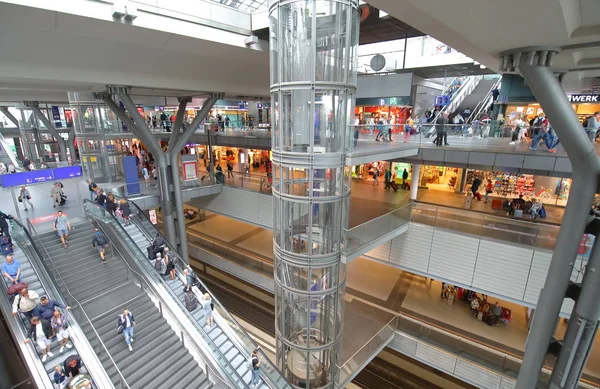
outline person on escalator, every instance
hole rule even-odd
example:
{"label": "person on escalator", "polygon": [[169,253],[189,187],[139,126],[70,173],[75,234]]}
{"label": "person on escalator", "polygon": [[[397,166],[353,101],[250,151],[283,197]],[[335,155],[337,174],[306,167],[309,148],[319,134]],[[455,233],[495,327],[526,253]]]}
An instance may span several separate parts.
{"label": "person on escalator", "polygon": [[124,221],[126,227],[127,226],[131,224],[130,215],[131,217],[131,209],[130,205],[125,198],[121,199],[119,207],[120,207],[121,211],[121,215]]}
{"label": "person on escalator", "polygon": [[258,349],[255,349],[251,355],[252,372],[251,381],[251,387],[253,388],[257,388],[259,383],[260,377],[260,364],[262,360],[262,356],[258,357]]}
{"label": "person on escalator", "polygon": [[213,326],[214,322],[212,311],[213,309],[213,305],[211,297],[207,292],[203,296],[201,303],[205,314],[206,320],[206,324],[209,328]]}
{"label": "person on escalator", "polygon": [[176,256],[170,253],[168,247],[165,247],[163,251],[163,256],[166,266],[165,272],[164,275],[169,275],[171,280],[175,280],[176,276],[176,268],[177,260]]}
{"label": "person on escalator", "polygon": [[61,365],[56,365],[55,370],[53,377],[53,381],[57,389],[63,389],[65,388],[67,384],[66,380],[66,376]]}
{"label": "person on escalator", "polygon": [[38,347],[42,356],[42,362],[45,362],[48,356],[52,357],[55,355],[50,350],[50,346],[52,341],[53,333],[50,322],[44,319],[40,319],[39,317],[33,316],[30,320],[30,325],[27,331],[27,337],[24,342],[27,344],[33,340]]}
{"label": "person on escalator", "polygon": [[93,247],[97,249],[100,257],[103,264],[106,264],[105,255],[106,247],[108,247],[109,243],[108,239],[105,234],[97,228],[94,228],[94,232],[92,240]]}
{"label": "person on escalator", "polygon": [[63,368],[64,374],[71,378],[73,378],[80,374],[80,371],[82,367],[82,362],[81,358],[77,355],[72,355],[67,357],[63,363]]}
{"label": "person on escalator", "polygon": [[71,308],[70,306],[66,306],[56,300],[50,299],[46,296],[42,296],[40,299],[40,303],[35,307],[32,313],[33,315],[42,318],[40,319],[51,320],[53,317],[57,307],[63,309],[70,310]]}
{"label": "person on escalator", "polygon": [[9,225],[8,224],[7,220],[12,220],[15,218],[11,215],[7,214],[0,211],[0,234],[5,236],[10,237]]}
{"label": "person on escalator", "polygon": [[65,348],[70,349],[73,347],[67,343],[69,342],[68,325],[67,320],[64,314],[57,310],[53,311],[53,316],[50,322],[52,327],[59,342],[60,346],[59,352],[62,353]]}
{"label": "person on escalator", "polygon": [[97,204],[105,208],[106,206],[106,201],[107,197],[102,189],[98,189],[98,194],[95,201],[96,201]]}
{"label": "person on escalator", "polygon": [[112,215],[115,215],[115,211],[117,210],[117,205],[116,200],[113,194],[112,193],[108,193],[108,195],[106,197],[106,208],[108,212]]}

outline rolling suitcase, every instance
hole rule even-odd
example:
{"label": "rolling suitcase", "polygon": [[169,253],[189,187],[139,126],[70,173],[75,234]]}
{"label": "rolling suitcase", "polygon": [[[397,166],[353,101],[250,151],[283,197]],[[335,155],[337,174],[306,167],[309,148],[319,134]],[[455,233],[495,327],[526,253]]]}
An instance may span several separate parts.
{"label": "rolling suitcase", "polygon": [[390,184],[391,187],[396,193],[398,189],[398,186],[396,182],[395,181],[391,181]]}

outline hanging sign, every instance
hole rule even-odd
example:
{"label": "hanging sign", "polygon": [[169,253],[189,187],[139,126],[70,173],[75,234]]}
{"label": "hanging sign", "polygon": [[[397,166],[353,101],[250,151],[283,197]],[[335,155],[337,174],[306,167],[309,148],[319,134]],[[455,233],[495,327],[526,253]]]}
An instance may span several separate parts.
{"label": "hanging sign", "polygon": [[198,179],[198,164],[197,159],[195,155],[184,155],[180,158],[182,158],[182,163],[183,181],[193,181]]}
{"label": "hanging sign", "polygon": [[60,128],[62,127],[61,118],[58,106],[52,106],[52,117],[53,115],[54,124],[56,128]]}

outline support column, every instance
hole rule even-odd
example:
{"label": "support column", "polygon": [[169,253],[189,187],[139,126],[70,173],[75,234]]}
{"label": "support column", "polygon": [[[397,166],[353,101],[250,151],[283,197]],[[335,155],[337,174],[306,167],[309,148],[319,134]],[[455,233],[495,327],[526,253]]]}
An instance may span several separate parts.
{"label": "support column", "polygon": [[[180,135],[175,143],[170,142],[167,153],[170,160],[173,188],[175,208],[175,213],[177,221],[177,230],[179,238],[179,244],[178,251],[181,257],[189,263],[189,259],[185,221],[179,167],[179,155],[184,146],[199,126],[203,119],[208,113],[218,99],[222,98],[222,94],[218,95],[214,94],[209,97],[188,128]],[[177,117],[176,122],[173,128],[173,134],[179,133],[183,118],[183,113],[187,104],[192,99],[186,98],[185,100],[181,100]],[[172,134],[171,138],[173,141],[174,137]],[[175,245],[175,240],[171,242]]]}
{"label": "support column", "polygon": [[571,161],[573,176],[569,199],[558,236],[545,283],[537,304],[535,315],[527,341],[523,363],[520,369],[516,389],[530,389],[536,387],[550,341],[553,335],[568,285],[593,198],[598,186],[598,176],[600,172],[600,163],[593,146],[589,141],[580,124],[559,82],[549,67],[557,50],[545,48],[526,48],[509,51],[501,54],[502,71],[520,70],[558,135]]}
{"label": "support column", "polygon": [[583,286],[569,321],[568,327],[563,342],[563,346],[556,364],[553,370],[549,389],[575,389],[582,374],[597,332],[600,315],[600,304],[598,304],[598,296],[600,296],[600,239],[597,235],[589,258],[583,281]]}
{"label": "support column", "polygon": [[416,201],[417,199],[419,185],[420,183],[419,182],[421,166],[420,164],[413,164],[412,167],[412,176],[410,186],[411,184],[410,191],[410,200]]}
{"label": "support column", "polygon": [[60,157],[61,161],[68,162],[66,142],[65,141],[56,130],[54,126],[46,116],[40,110],[37,102],[24,102],[25,105],[32,109],[33,112],[37,118],[39,120],[43,123],[57,142],[59,147],[60,153]]}
{"label": "support column", "polygon": [[1,107],[0,108],[0,112],[1,112],[18,128],[20,128],[19,122],[13,114],[9,111],[8,107],[4,106],[3,106]]}
{"label": "support column", "polygon": [[73,127],[68,134],[67,146],[72,159],[71,163],[75,165],[76,157],[76,153],[74,143],[75,135],[75,131]]}
{"label": "support column", "polygon": [[119,87],[113,90],[125,106],[133,121],[125,113],[112,99],[110,95],[105,95],[99,96],[117,116],[146,146],[154,156],[158,168],[161,205],[161,211],[165,234],[170,243],[177,243],[176,234],[171,195],[169,184],[169,167],[168,158],[161,148],[157,140],[153,135],[133,103],[125,88]]}
{"label": "support column", "polygon": [[351,128],[356,86],[357,54],[359,30],[358,0],[272,0],[269,7],[270,29],[272,135],[275,277],[275,291],[277,365],[292,386],[306,388],[334,388],[338,382],[343,326],[345,283],[345,264],[341,262],[342,231],[348,224],[350,185],[351,174],[346,174],[345,157],[353,145]]}

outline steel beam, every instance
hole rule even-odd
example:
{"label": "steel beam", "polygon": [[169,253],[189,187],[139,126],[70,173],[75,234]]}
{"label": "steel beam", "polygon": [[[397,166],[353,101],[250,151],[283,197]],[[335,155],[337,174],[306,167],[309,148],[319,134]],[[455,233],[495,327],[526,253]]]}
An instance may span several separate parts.
{"label": "steel beam", "polygon": [[584,277],[581,292],[577,300],[566,331],[558,360],[553,369],[549,389],[576,389],[593,344],[597,332],[600,315],[600,304],[598,304],[598,296],[600,296],[600,240],[597,236],[589,258]]}
{"label": "steel beam", "polygon": [[9,108],[5,106],[1,106],[0,108],[0,112],[2,112],[10,121],[14,123],[14,125],[18,128],[20,128],[18,120],[15,117],[8,109]]}
{"label": "steel beam", "polygon": [[[31,108],[37,119],[41,121],[46,127],[57,142],[59,147],[60,153],[60,159],[63,161],[68,162],[67,153],[67,149],[65,140],[61,137],[54,126],[50,121],[41,111],[37,102],[24,102],[25,105]],[[74,157],[72,154],[72,158],[74,161]]]}
{"label": "steel beam", "polygon": [[538,54],[524,49],[523,55],[506,54],[502,63],[507,64],[506,71],[516,66],[524,77],[549,119],[552,126],[559,136],[572,164],[573,176],[569,199],[555,247],[545,283],[537,304],[534,320],[528,336],[523,364],[520,369],[516,389],[531,389],[537,386],[539,374],[543,366],[549,343],[553,336],[560,311],[570,279],[572,269],[585,228],[585,224],[598,184],[598,176],[600,172],[600,163],[593,146],[583,131],[576,115],[567,99],[564,91],[551,69],[534,60]]}
{"label": "steel beam", "polygon": [[[168,151],[168,155],[170,159],[175,208],[175,212],[177,220],[177,227],[179,239],[179,252],[182,258],[189,263],[189,256],[187,242],[187,238],[184,214],[184,210],[179,169],[179,156],[181,150],[198,127],[201,122],[216,102],[222,95],[210,95],[209,99],[204,102],[203,106],[194,119],[189,127],[178,138],[174,144],[169,143]],[[178,125],[179,116],[179,112],[185,110],[185,103],[182,108],[182,103],[181,101],[176,121],[171,138],[172,141],[175,133],[179,133],[179,129],[181,126],[182,117]]]}
{"label": "steel beam", "polygon": [[168,240],[172,243],[176,242],[175,225],[173,217],[172,208],[171,195],[169,187],[169,178],[168,159],[158,143],[158,139],[153,138],[152,134],[145,122],[141,117],[129,95],[120,90],[118,96],[124,104],[133,120],[115,103],[109,95],[102,96],[102,99],[107,105],[132,132],[143,142],[153,155],[158,166],[161,207],[165,232]]}

